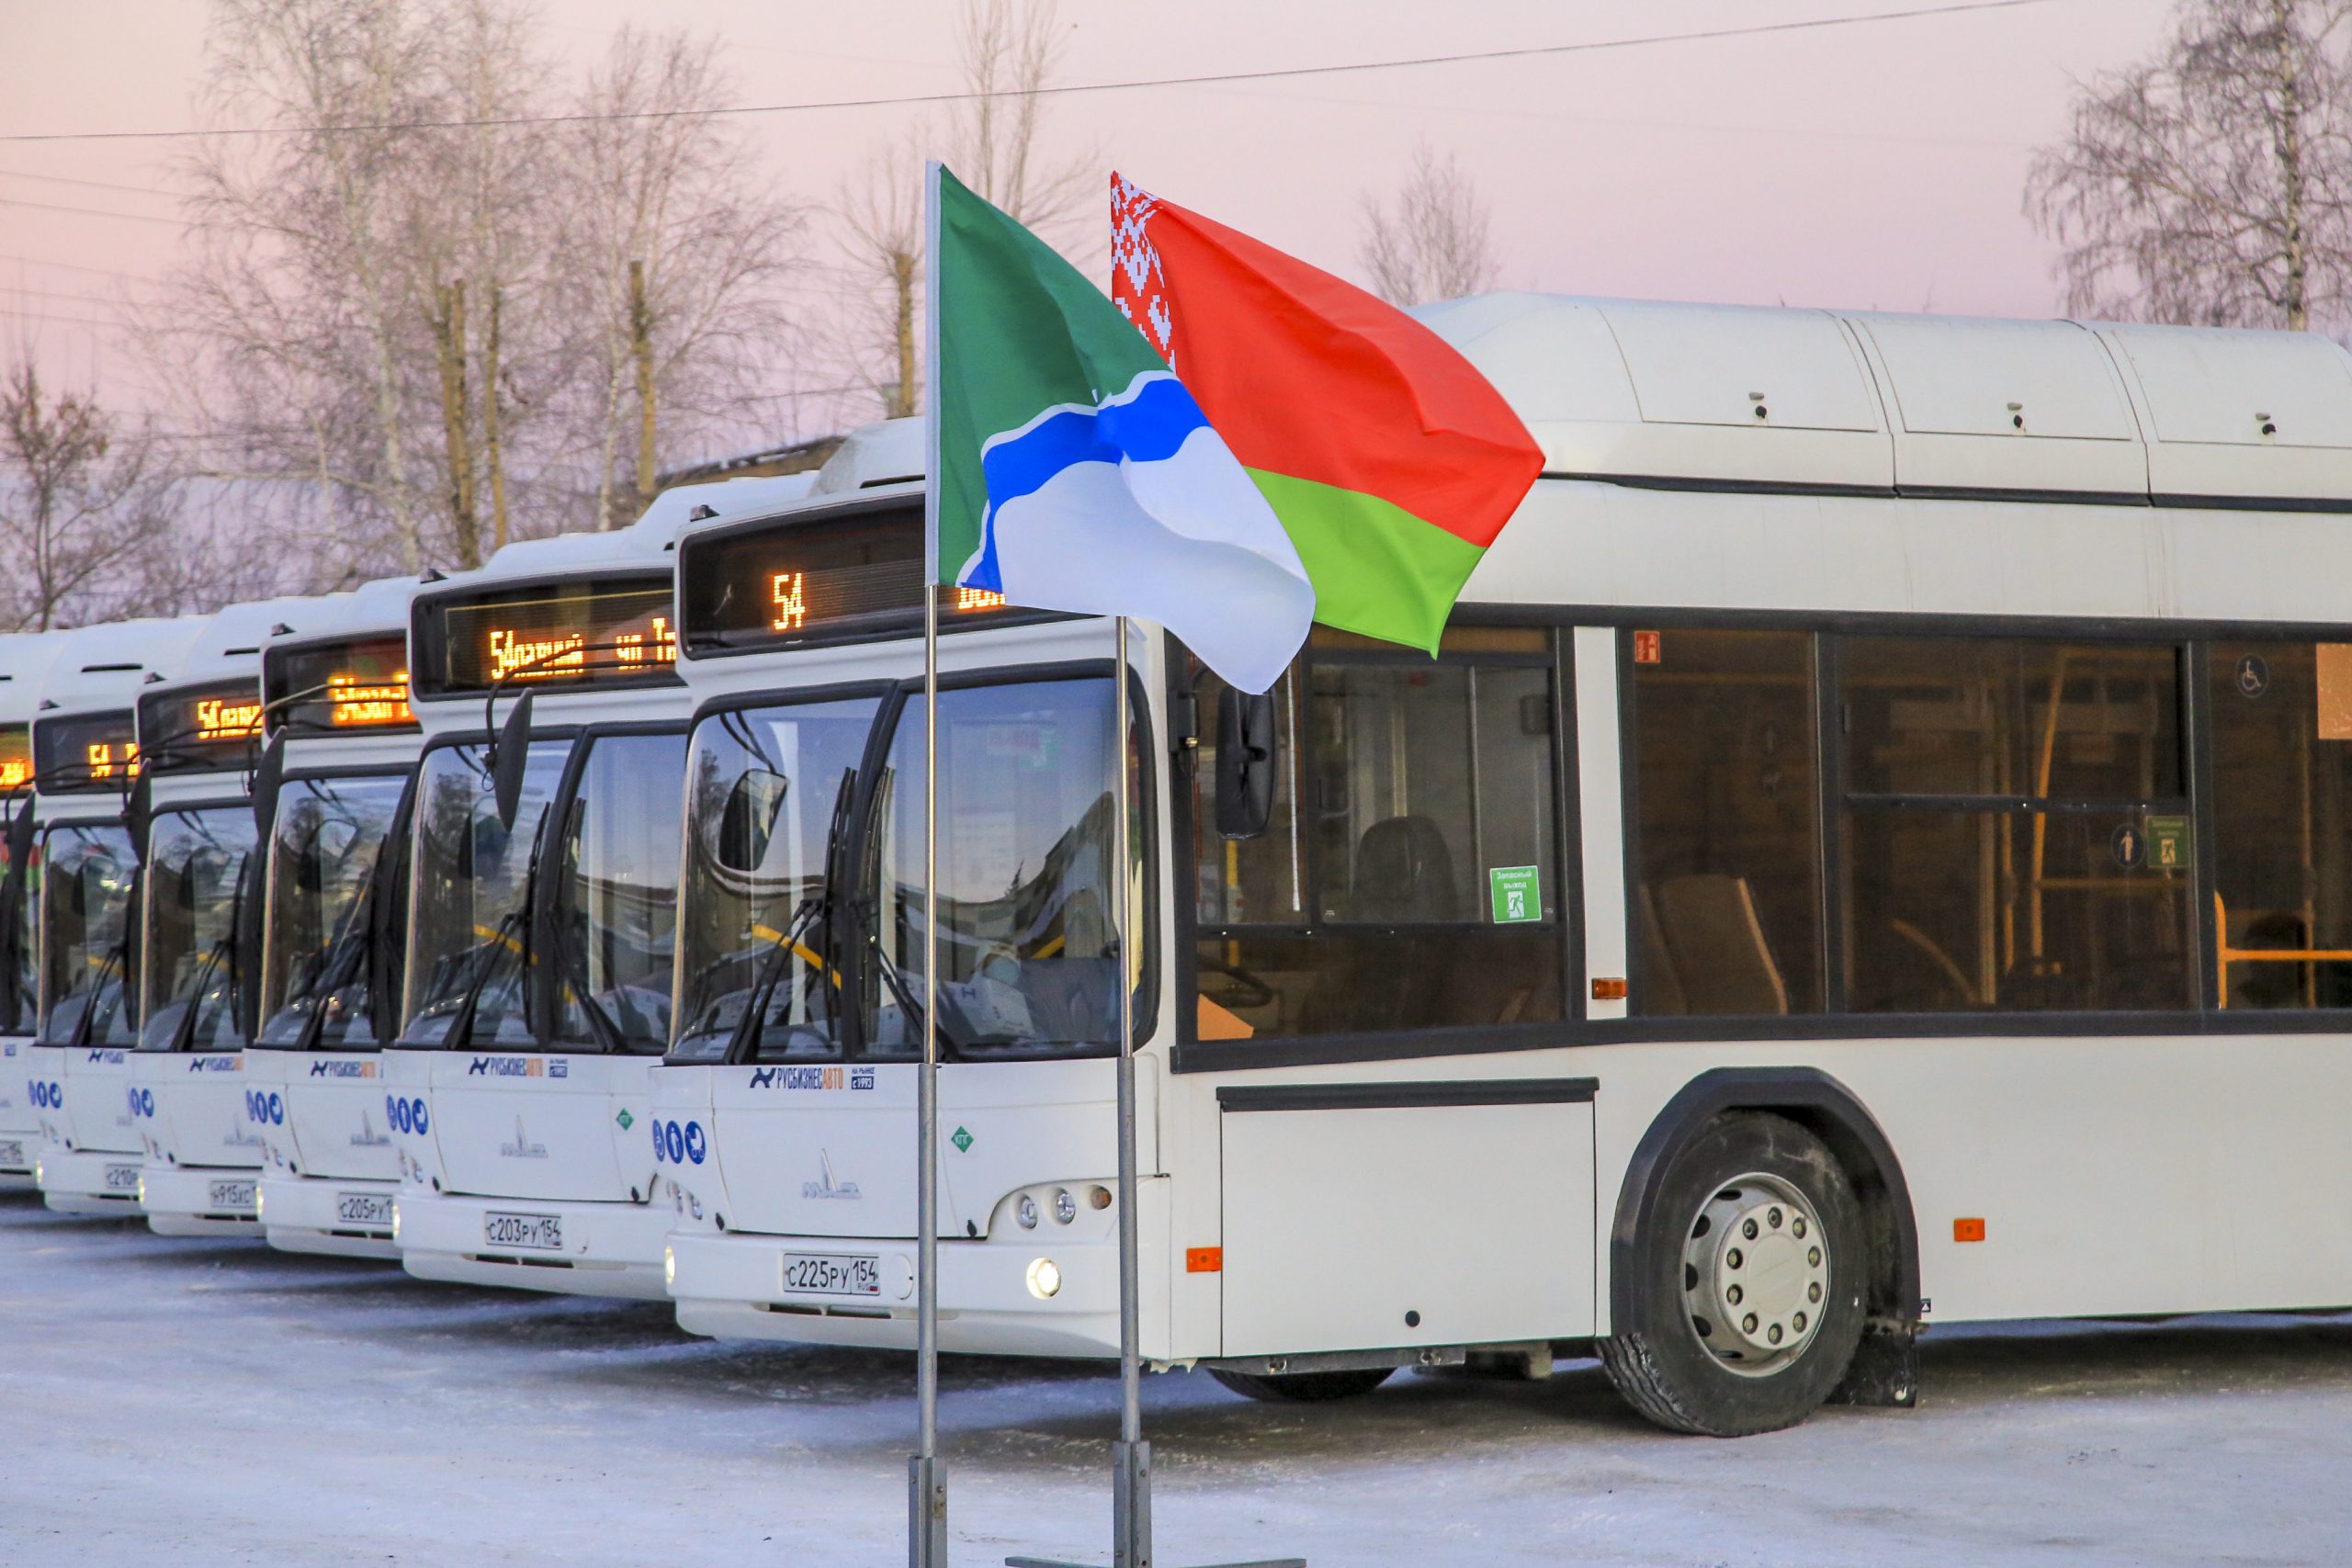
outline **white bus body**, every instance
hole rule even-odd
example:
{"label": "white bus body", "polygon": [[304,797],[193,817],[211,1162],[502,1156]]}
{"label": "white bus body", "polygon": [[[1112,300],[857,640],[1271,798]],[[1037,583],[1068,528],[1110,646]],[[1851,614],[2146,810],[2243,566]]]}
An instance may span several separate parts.
{"label": "white bus body", "polygon": [[[37,948],[29,920],[30,877],[6,865],[6,851],[0,848],[0,1191],[34,1190],[33,1164],[40,1143],[40,1122],[23,1051],[33,1040],[37,1004]],[[0,823],[31,808],[30,722],[38,707],[46,673],[64,647],[67,634],[57,632],[0,637]]]}
{"label": "white bus body", "polygon": [[[649,1080],[666,1038],[685,702],[670,654],[671,543],[691,510],[772,504],[806,488],[806,478],[728,481],[666,491],[630,529],[513,545],[462,584],[463,608],[447,610],[458,584],[419,594],[412,621],[412,682],[426,746],[417,776],[402,1035],[383,1056],[387,1109],[401,1178],[395,1232],[405,1269],[423,1278],[596,1295],[662,1299],[666,1212],[653,1208]],[[533,703],[520,818],[503,829],[486,777],[485,685],[498,675],[496,712],[503,723],[526,693]],[[608,626],[596,603],[618,604],[623,621]]]}
{"label": "white bus body", "polygon": [[157,1234],[183,1236],[251,1235],[258,1224],[257,1194],[265,1145],[251,1116],[246,1073],[262,931],[261,858],[248,784],[260,751],[261,648],[277,627],[300,628],[325,611],[326,600],[290,597],[231,605],[211,617],[171,681],[143,688],[137,702],[138,734],[144,770],[132,827],[147,835],[141,854],[139,1043],[130,1059],[126,1100],[145,1156],[138,1189],[141,1207]]}
{"label": "white bus body", "polygon": [[[1546,453],[1545,476],[1477,570],[1438,659],[1323,632],[1253,721],[1273,742],[1269,829],[1228,841],[1212,821],[1220,693],[1165,637],[1138,638],[1152,938],[1139,1044],[1143,1347],[1155,1363],[1207,1366],[1249,1393],[1313,1398],[1368,1387],[1395,1367],[1591,1343],[1636,1408],[1670,1427],[1728,1434],[1787,1424],[1826,1397],[1907,1404],[1917,1393],[1911,1338],[1926,1321],[2342,1306],[2352,1302],[2352,1215],[2334,1177],[2352,1083],[2352,356],[2318,336],[1656,305],[1491,296],[1424,312],[1514,402]],[[913,1341],[910,1070],[777,1026],[774,1059],[664,1068],[661,1116],[705,1128],[677,1180],[673,1291],[686,1328],[721,1335],[905,1347]],[[973,1060],[956,1051],[942,1070],[942,1345],[962,1350],[1111,1355],[1116,1347],[1110,1211],[1092,1207],[1113,1167],[1108,1060]],[[697,562],[731,531],[715,525],[681,541],[682,654],[699,695],[756,692],[771,706],[916,671],[915,644],[770,639],[772,653],[715,648],[696,618]],[[1051,623],[947,637],[942,665],[961,674],[1105,652],[1102,626]],[[691,818],[684,930],[729,885],[694,859],[715,827]],[[944,811],[941,860],[993,854],[1001,829]],[[1048,944],[989,960],[1027,975]]]}
{"label": "white bus body", "polygon": [[326,601],[295,633],[275,637],[264,649],[263,685],[271,733],[281,749],[281,783],[272,805],[258,1030],[244,1055],[247,1113],[264,1146],[258,1208],[268,1245],[285,1251],[397,1259],[391,1224],[399,1175],[380,1050],[397,1027],[399,958],[404,942],[406,812],[421,741],[408,699],[407,620],[417,579],[382,579]]}
{"label": "white bus body", "polygon": [[39,1028],[23,1056],[43,1130],[35,1172],[48,1207],[61,1212],[136,1217],[142,1151],[127,1098],[130,1048],[136,1044],[137,866],[124,817],[125,796],[136,769],[133,704],[150,674],[164,680],[176,672],[206,623],[199,617],[112,623],[73,631],[44,682],[41,706],[33,723],[39,885],[35,911],[40,966]]}

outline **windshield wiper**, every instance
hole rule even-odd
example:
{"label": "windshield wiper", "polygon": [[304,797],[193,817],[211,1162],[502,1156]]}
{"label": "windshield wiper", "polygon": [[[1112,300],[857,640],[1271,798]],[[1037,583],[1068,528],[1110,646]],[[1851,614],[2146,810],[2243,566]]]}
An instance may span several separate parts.
{"label": "windshield wiper", "polygon": [[84,1014],[78,1019],[70,1043],[73,1048],[87,1048],[94,1030],[100,996],[108,977],[123,980],[130,946],[131,936],[127,929],[124,936],[109,947],[99,964],[85,998]]}
{"label": "windshield wiper", "polygon": [[[176,1025],[168,1049],[175,1054],[190,1050],[200,1014],[205,986],[225,960],[233,965],[236,953],[248,879],[251,874],[248,864],[241,865],[230,907],[228,926],[222,936],[211,944],[197,967],[186,1009]],[[228,1005],[233,1013],[235,1004],[233,966]]]}
{"label": "windshield wiper", "polygon": [[800,940],[821,915],[827,918],[826,953],[815,955],[820,974],[831,967],[835,987],[839,987],[838,967],[830,964],[834,943],[831,914],[834,900],[831,863],[839,852],[841,837],[854,802],[855,771],[843,770],[828,830],[827,879],[820,890],[803,898],[787,927],[779,933],[748,994],[744,1010],[729,1035],[723,1059],[731,1063],[749,1060],[764,1028],[764,1015],[773,995],[795,953],[807,952]]}

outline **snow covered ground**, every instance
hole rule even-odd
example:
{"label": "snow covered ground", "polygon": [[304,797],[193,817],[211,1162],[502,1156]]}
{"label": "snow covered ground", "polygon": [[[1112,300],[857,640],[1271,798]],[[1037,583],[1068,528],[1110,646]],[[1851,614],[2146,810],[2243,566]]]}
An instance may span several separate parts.
{"label": "snow covered ground", "polygon": [[[293,1258],[251,1245],[164,1240],[124,1223],[70,1221],[14,1194],[0,1197],[0,1563],[153,1568],[166,1564],[628,1565],[903,1563],[904,1461],[914,1421],[907,1358],[835,1350],[716,1345],[678,1335],[663,1309],[425,1285],[382,1265]],[[1566,1367],[1546,1383],[1403,1375],[1366,1400],[1284,1410],[1244,1403],[1199,1375],[1148,1382],[1160,1560],[1168,1567],[1295,1553],[1323,1568],[1362,1564],[2327,1563],[2352,1560],[2352,1316],[1939,1331],[1925,1348],[1927,1404],[1914,1413],[1827,1410],[1798,1430],[1732,1443],[1666,1437],[1630,1416],[1589,1362]],[[1107,1539],[1107,1439],[1115,1426],[1116,1380],[1094,1366],[949,1359],[943,1408],[957,1564],[994,1564],[1012,1551],[1101,1560]]]}

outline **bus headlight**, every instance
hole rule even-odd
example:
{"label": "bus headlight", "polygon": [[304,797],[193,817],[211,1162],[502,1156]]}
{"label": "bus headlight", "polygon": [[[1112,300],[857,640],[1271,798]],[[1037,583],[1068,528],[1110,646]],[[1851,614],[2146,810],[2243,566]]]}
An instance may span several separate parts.
{"label": "bus headlight", "polygon": [[1067,1189],[1057,1189],[1053,1196],[1054,1214],[1057,1223],[1067,1225],[1075,1220],[1078,1211],[1077,1202],[1073,1194]]}
{"label": "bus headlight", "polygon": [[1018,1224],[1024,1229],[1035,1229],[1039,1222],[1039,1210],[1034,1196],[1024,1193],[1017,1201],[1015,1216]]}
{"label": "bus headlight", "polygon": [[1032,1261],[1026,1269],[1026,1285],[1031,1293],[1039,1300],[1048,1299],[1057,1294],[1062,1284],[1061,1271],[1051,1258],[1040,1258]]}

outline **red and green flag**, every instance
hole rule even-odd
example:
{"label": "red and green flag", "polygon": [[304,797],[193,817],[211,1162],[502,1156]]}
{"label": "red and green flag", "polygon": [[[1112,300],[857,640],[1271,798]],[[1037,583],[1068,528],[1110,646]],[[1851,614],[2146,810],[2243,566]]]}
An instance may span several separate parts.
{"label": "red and green flag", "polygon": [[1362,289],[1238,231],[1153,196],[1113,175],[1113,298],[1171,367],[1268,502],[1296,550],[1315,593],[1316,622],[1431,650],[1468,576],[1542,471],[1542,451],[1501,395],[1461,354],[1412,317]]}

